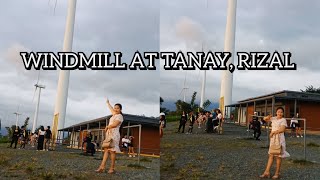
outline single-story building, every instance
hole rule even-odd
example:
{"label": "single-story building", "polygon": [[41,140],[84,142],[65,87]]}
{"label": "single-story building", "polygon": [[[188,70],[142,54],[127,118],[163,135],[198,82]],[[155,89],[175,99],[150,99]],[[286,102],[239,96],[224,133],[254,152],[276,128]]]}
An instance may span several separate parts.
{"label": "single-story building", "polygon": [[[120,132],[121,138],[125,135],[134,136],[133,144],[136,153],[137,152],[139,139],[139,127],[126,128],[126,126],[141,125],[141,150],[140,150],[142,154],[159,155],[160,153],[160,148],[159,125],[159,121],[157,118],[126,114],[123,114],[124,120],[121,126]],[[83,149],[82,148],[83,141],[87,134],[89,129],[93,137],[93,141],[95,141],[101,145],[103,140],[105,139],[105,133],[104,129],[109,122],[111,115],[109,115],[77,124],[58,130],[58,134],[57,141],[60,142],[63,138],[63,142],[73,148]]]}
{"label": "single-story building", "polygon": [[[265,116],[272,113],[275,117],[275,110],[279,107],[283,107],[285,111],[283,116],[286,118],[291,118],[298,113],[300,118],[306,118],[306,129],[320,131],[320,94],[314,93],[301,92],[284,90],[284,91],[277,92],[261,96],[249,98],[244,100],[238,101],[238,103],[233,104],[225,106],[225,114],[234,114],[235,118],[235,122],[241,125],[248,125],[252,119],[252,115],[256,112],[261,116]],[[301,122],[301,126],[303,129],[303,122]],[[289,126],[290,121],[287,125]]]}

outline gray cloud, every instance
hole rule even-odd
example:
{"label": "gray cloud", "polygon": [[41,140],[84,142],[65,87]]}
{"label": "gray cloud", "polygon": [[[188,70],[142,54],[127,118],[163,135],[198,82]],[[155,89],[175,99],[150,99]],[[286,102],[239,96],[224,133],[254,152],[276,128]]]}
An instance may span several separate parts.
{"label": "gray cloud", "polygon": [[[288,51],[292,52],[291,62],[297,63],[298,71],[240,71],[236,70],[233,74],[233,101],[286,89],[299,91],[309,85],[320,86],[319,81],[315,78],[319,76],[320,62],[320,56],[318,50],[320,39],[320,24],[317,19],[320,3],[314,0],[307,3],[298,1],[274,1],[276,0],[262,2],[261,1],[237,1],[237,18],[235,51],[266,51],[273,52],[276,50],[280,52],[284,51]],[[172,49],[176,51],[180,50],[189,51],[195,51],[199,49],[198,47],[188,48],[184,41],[171,30],[179,23],[179,19],[184,18],[190,19],[202,28],[202,35],[206,41],[208,49],[215,51],[223,51],[226,20],[227,1],[208,1],[208,7],[205,6],[206,1],[197,1],[193,0],[172,2],[166,1],[161,1],[160,49],[165,50]],[[183,86],[184,76],[185,72],[173,71],[174,72],[161,71],[160,81],[162,86],[161,95],[164,99],[176,100],[177,98],[175,94],[179,94]],[[210,96],[218,98],[220,94],[221,71],[210,71],[207,80],[206,93],[213,93]],[[189,91],[194,90],[200,92],[201,82],[202,77],[198,78],[197,72],[193,73],[188,73],[188,80]],[[236,57],[233,63],[237,64]]]}
{"label": "gray cloud", "polygon": [[[0,60],[2,67],[0,74],[0,100],[0,114],[9,114],[7,122],[3,122],[3,126],[14,123],[16,118],[12,114],[21,103],[20,111],[26,116],[31,116],[32,121],[35,108],[35,102],[31,103],[34,90],[34,85],[37,80],[38,72],[34,70],[26,71],[17,53],[22,50],[31,51],[50,51],[57,52],[62,50],[63,39],[67,8],[67,2],[59,0],[54,14],[54,3],[46,1],[11,1],[2,2],[0,6],[0,21],[4,25],[0,30]],[[119,51],[123,53],[122,62],[129,62],[135,51],[159,51],[159,4],[149,1],[140,0],[136,1],[117,1],[113,2],[107,1],[95,1],[95,3],[78,0],[77,4],[73,51],[82,51],[89,54],[93,51]],[[110,114],[105,104],[105,96],[109,97],[112,103],[119,102],[123,104],[125,113],[138,114],[144,114],[148,116],[157,116],[159,109],[159,70],[153,71],[72,71],[70,74],[69,95],[65,125],[68,126],[78,122]],[[38,124],[51,125],[52,121],[59,71],[40,71],[40,83],[47,87],[41,91],[40,111]]]}

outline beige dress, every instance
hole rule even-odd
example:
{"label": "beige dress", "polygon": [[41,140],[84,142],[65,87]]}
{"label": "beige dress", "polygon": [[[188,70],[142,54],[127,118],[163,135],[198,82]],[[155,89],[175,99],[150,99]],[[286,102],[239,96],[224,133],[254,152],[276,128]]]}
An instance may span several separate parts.
{"label": "beige dress", "polygon": [[[275,118],[277,117],[272,117],[271,119],[272,127],[272,131],[276,131],[279,130],[282,125],[286,127],[287,127],[287,123],[285,118],[279,119]],[[282,148],[281,150],[281,154],[278,156],[282,158],[289,157],[290,157],[290,155],[286,150],[286,145],[284,133],[281,133],[273,136],[279,136],[280,143]],[[273,144],[275,144],[275,139],[277,139],[273,137],[271,138],[270,139],[270,145]],[[270,154],[269,151],[268,153]]]}
{"label": "beige dress", "polygon": [[[120,134],[119,130],[121,125],[123,121],[123,117],[122,114],[117,114],[115,115],[114,115],[110,118],[109,123],[109,124],[113,124],[115,121],[119,121],[121,122],[117,127],[107,130],[110,131],[110,135],[111,135],[115,146],[112,148],[107,149],[110,151],[121,152],[119,146],[120,138]],[[106,136],[108,135],[106,132]]]}

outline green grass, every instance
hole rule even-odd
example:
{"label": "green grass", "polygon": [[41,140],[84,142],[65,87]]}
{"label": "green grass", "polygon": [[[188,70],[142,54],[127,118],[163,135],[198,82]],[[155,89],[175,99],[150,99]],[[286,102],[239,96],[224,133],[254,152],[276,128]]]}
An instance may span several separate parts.
{"label": "green grass", "polygon": [[306,145],[309,147],[320,147],[320,145],[313,142],[311,142]]}
{"label": "green grass", "polygon": [[145,162],[152,162],[152,160],[148,158],[144,157],[140,159],[140,161]]}
{"label": "green grass", "polygon": [[309,165],[313,164],[313,162],[302,159],[293,159],[292,162],[296,164],[303,165]]}
{"label": "green grass", "polygon": [[180,120],[180,116],[175,116],[170,115],[166,116],[166,118],[167,122],[171,122],[178,121]]}
{"label": "green grass", "polygon": [[0,166],[5,166],[9,164],[9,162],[10,158],[6,157],[4,154],[0,154]]}
{"label": "green grass", "polygon": [[140,169],[145,169],[145,167],[141,165],[137,164],[128,164],[127,167],[130,167]]}
{"label": "green grass", "polygon": [[10,139],[6,136],[4,136],[0,138],[0,143],[9,143],[10,141]]}

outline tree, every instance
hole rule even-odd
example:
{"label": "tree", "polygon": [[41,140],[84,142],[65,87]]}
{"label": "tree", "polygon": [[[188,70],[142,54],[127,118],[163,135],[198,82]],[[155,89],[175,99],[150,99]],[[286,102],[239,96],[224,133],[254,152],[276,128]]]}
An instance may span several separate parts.
{"label": "tree", "polygon": [[318,93],[320,94],[320,87],[318,88],[314,88],[311,84],[310,86],[306,86],[306,89],[305,90],[301,90],[300,88],[301,92]]}
{"label": "tree", "polygon": [[10,137],[11,139],[14,129],[15,131],[16,127],[15,125],[12,125],[10,129],[10,127],[5,127],[8,133],[8,137]]}
{"label": "tree", "polygon": [[163,107],[161,107],[161,106],[164,101],[162,97],[160,97],[160,112],[163,112],[167,114],[169,111],[169,110]]}
{"label": "tree", "polygon": [[203,109],[205,109],[211,105],[211,104],[210,100],[206,100],[203,104]]}
{"label": "tree", "polygon": [[23,126],[26,128],[27,128],[29,121],[30,118],[28,116],[25,121]]}
{"label": "tree", "polygon": [[175,104],[176,104],[176,113],[178,114],[182,114],[183,111],[187,112],[186,113],[191,111],[192,109],[190,104],[180,100],[177,100]]}

